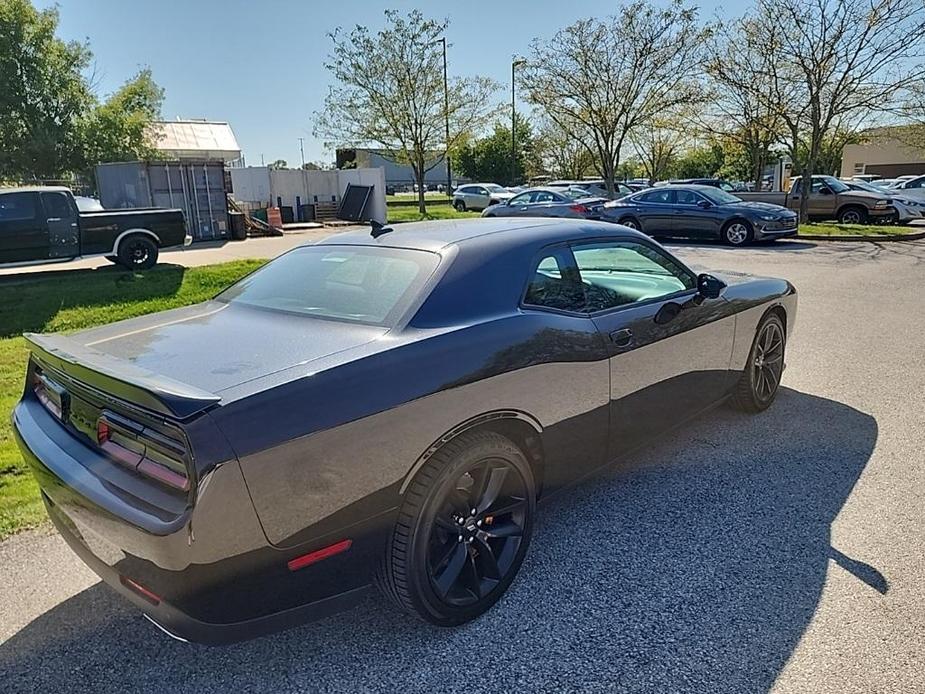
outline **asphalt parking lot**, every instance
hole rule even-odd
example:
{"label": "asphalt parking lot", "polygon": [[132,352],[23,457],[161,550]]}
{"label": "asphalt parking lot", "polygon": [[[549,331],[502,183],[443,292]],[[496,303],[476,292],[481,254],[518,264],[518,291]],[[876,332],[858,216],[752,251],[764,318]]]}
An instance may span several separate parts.
{"label": "asphalt parking lot", "polygon": [[100,583],[53,534],[31,531],[0,544],[0,690],[10,691],[292,692],[296,691],[505,692],[509,691],[706,692],[925,692],[925,348],[925,243],[791,243],[743,249],[675,244],[676,253],[696,267],[788,277],[800,291],[800,309],[779,399],[769,411],[753,418],[721,408],[665,437],[614,471],[543,507],[529,556],[510,593],[480,621],[455,630],[442,630],[413,621],[372,598],[352,611],[280,634],[220,649],[187,645],[169,640]]}

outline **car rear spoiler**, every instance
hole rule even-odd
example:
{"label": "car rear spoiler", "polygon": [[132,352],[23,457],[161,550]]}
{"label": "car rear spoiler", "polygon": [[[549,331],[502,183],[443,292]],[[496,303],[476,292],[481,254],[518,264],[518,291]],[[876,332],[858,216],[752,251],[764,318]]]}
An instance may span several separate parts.
{"label": "car rear spoiler", "polygon": [[98,390],[151,411],[182,419],[192,416],[219,402],[220,396],[155,373],[124,360],[83,345],[75,340],[59,334],[45,335],[26,333],[24,337],[31,351],[38,361]]}

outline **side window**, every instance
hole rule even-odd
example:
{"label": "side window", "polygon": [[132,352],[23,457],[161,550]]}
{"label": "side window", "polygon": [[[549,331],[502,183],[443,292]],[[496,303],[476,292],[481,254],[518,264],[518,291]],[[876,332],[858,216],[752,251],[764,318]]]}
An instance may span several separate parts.
{"label": "side window", "polygon": [[575,247],[573,252],[585,289],[587,310],[591,312],[600,311],[667,296],[696,288],[696,277],[668,255],[642,243],[631,241],[616,242]]}
{"label": "side window", "polygon": [[540,307],[575,312],[584,312],[585,302],[584,289],[568,253],[565,249],[558,249],[541,258],[533,268],[524,299],[524,304]]}
{"label": "side window", "polygon": [[36,193],[22,192],[24,193],[9,193],[0,195],[0,222],[5,222],[33,220],[36,216]]}
{"label": "side window", "polygon": [[461,188],[456,191],[463,194],[470,194],[473,192],[473,188],[469,186],[465,186]]}
{"label": "side window", "polygon": [[912,179],[904,186],[908,189],[915,188],[921,188],[925,187],[925,178],[920,178],[916,179]]}
{"label": "side window", "polygon": [[641,195],[638,199],[647,203],[659,203],[663,204],[671,202],[671,195],[672,191],[668,189],[657,190],[649,191]]}
{"label": "side window", "polygon": [[44,210],[48,218],[67,219],[73,218],[74,214],[67,196],[64,193],[57,192],[53,193],[41,193]]}
{"label": "side window", "polygon": [[516,196],[509,201],[509,205],[518,206],[526,205],[531,202],[533,197],[534,193],[530,192],[526,192]]}
{"label": "side window", "polygon": [[532,202],[541,203],[548,203],[557,201],[557,196],[553,193],[549,191],[538,191],[535,195]]}
{"label": "side window", "polygon": [[691,190],[675,190],[676,200],[676,204],[687,205],[696,205],[701,198],[698,194],[692,191]]}
{"label": "side window", "polygon": [[487,196],[489,194],[488,190],[482,187],[477,187],[474,192],[478,194]]}

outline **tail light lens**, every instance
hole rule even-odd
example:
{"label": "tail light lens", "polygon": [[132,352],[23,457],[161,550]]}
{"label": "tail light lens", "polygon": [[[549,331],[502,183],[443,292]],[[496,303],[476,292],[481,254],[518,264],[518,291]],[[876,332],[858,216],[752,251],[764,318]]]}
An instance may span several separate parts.
{"label": "tail light lens", "polygon": [[569,209],[575,212],[582,214],[586,214],[590,211],[585,205],[579,204],[572,204]]}
{"label": "tail light lens", "polygon": [[185,442],[105,410],[97,421],[97,442],[102,451],[116,462],[170,487],[183,491],[188,491],[190,487],[190,479],[188,470],[189,454]]}

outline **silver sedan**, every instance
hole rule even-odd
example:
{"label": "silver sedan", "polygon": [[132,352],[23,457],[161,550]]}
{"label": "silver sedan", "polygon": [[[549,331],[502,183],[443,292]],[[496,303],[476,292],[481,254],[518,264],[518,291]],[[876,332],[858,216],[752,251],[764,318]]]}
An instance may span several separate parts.
{"label": "silver sedan", "polygon": [[507,200],[489,207],[482,212],[482,217],[553,217],[598,219],[607,199],[599,197],[589,197],[587,191],[570,189],[558,190],[546,188],[531,188]]}

